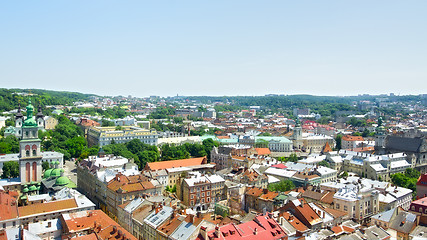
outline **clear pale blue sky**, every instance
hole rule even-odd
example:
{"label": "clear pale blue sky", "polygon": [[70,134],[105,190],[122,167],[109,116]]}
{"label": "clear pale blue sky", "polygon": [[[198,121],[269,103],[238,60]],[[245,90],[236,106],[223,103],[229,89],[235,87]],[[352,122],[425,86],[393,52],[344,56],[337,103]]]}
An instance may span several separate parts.
{"label": "clear pale blue sky", "polygon": [[75,91],[105,95],[163,96],[184,95],[262,95],[270,93],[291,94],[304,93],[320,95],[351,95],[361,93],[381,93],[412,94],[427,93],[427,1],[341,1],[284,1],[232,1],[94,1],[1,1],[0,9],[0,87],[13,88],[41,88],[57,90]]}

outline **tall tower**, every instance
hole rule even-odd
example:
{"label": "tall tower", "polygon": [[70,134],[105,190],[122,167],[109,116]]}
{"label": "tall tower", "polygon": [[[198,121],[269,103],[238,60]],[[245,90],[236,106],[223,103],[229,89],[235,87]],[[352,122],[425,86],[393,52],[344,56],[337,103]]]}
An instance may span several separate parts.
{"label": "tall tower", "polygon": [[294,149],[299,149],[303,148],[302,133],[302,127],[301,127],[299,119],[297,119],[296,122],[295,126],[293,131],[294,131],[291,138],[293,142]]}
{"label": "tall tower", "polygon": [[22,125],[22,132],[20,144],[19,160],[20,166],[20,175],[22,183],[28,183],[32,181],[39,182],[42,178],[42,156],[40,147],[41,145],[41,141],[38,137],[38,126],[37,122],[33,118],[33,114],[34,108],[31,103],[30,99],[27,108],[27,115],[25,120]]}
{"label": "tall tower", "polygon": [[379,117],[378,120],[378,125],[376,129],[375,142],[375,147],[374,147],[376,155],[377,154],[383,154],[385,153],[386,137],[387,137],[385,129],[383,125],[383,121],[381,117]]}
{"label": "tall tower", "polygon": [[45,126],[44,117],[43,113],[42,112],[41,105],[39,105],[37,114],[35,118],[36,118],[36,121],[38,125],[39,130],[43,130]]}
{"label": "tall tower", "polygon": [[15,116],[15,131],[16,129],[15,136],[19,139],[21,139],[22,133],[22,126],[24,119],[24,117],[21,111],[21,106],[19,105],[17,114]]}

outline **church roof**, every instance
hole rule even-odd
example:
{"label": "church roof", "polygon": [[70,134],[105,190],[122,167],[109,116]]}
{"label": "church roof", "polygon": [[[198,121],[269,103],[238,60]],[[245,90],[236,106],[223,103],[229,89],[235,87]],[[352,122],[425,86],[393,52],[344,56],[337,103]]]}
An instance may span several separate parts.
{"label": "church roof", "polygon": [[411,138],[392,136],[388,136],[386,140],[386,149],[388,149],[406,152],[418,152],[423,142],[423,138]]}

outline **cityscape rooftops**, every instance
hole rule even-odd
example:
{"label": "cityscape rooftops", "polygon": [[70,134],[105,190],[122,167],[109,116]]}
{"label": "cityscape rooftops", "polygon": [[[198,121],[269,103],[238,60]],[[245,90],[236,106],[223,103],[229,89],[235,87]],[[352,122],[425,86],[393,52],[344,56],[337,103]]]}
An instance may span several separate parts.
{"label": "cityscape rooftops", "polygon": [[206,164],[207,162],[207,158],[205,157],[201,157],[197,158],[192,158],[188,159],[174,160],[157,162],[153,162],[147,163],[146,168],[146,170],[156,170],[173,168],[180,167],[186,167],[199,165]]}

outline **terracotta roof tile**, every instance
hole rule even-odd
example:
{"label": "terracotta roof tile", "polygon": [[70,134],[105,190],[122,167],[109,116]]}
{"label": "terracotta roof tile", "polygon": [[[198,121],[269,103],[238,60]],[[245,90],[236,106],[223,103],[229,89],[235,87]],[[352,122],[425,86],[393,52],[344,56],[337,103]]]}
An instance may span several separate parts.
{"label": "terracotta roof tile", "polygon": [[77,204],[74,198],[70,199],[55,201],[42,203],[38,203],[20,207],[18,208],[19,214],[20,217],[25,216],[30,216],[30,215],[46,213],[59,211],[68,209],[77,208]]}
{"label": "terracotta roof tile", "polygon": [[255,148],[256,151],[258,155],[270,155],[271,153],[270,149],[268,148]]}
{"label": "terracotta roof tile", "polygon": [[0,192],[0,210],[1,208],[0,215],[0,221],[17,218],[18,216],[18,211],[16,199],[12,196],[5,192]]}
{"label": "terracotta roof tile", "polygon": [[195,166],[205,164],[207,163],[207,158],[205,157],[200,157],[198,158],[194,158],[177,160],[165,161],[147,163],[146,168],[146,170],[158,170],[171,168],[176,167],[182,167]]}

